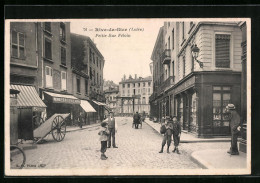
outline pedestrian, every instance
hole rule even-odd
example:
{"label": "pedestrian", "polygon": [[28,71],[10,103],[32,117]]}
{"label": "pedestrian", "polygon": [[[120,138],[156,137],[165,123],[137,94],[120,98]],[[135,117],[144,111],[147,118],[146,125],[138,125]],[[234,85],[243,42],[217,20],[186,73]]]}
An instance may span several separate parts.
{"label": "pedestrian", "polygon": [[138,126],[140,122],[141,118],[141,117],[138,112],[136,112],[133,117],[133,121],[134,123],[135,129],[138,129]]}
{"label": "pedestrian", "polygon": [[166,119],[164,123],[161,124],[165,126],[166,130],[163,137],[162,146],[160,151],[159,152],[159,153],[163,153],[163,150],[166,143],[167,141],[167,153],[171,153],[169,152],[169,148],[171,143],[171,139],[173,127],[172,123],[173,124],[171,119],[169,118],[171,117],[166,117]]}
{"label": "pedestrian", "polygon": [[181,126],[179,121],[178,121],[176,116],[174,116],[172,117],[173,125],[173,134],[174,146],[175,146],[173,151],[174,153],[177,152],[177,154],[180,154],[178,147],[180,142],[181,130]]}
{"label": "pedestrian", "polygon": [[111,137],[112,139],[112,144],[113,148],[119,148],[116,146],[115,139],[115,134],[117,131],[117,124],[115,120],[113,112],[110,112],[110,116],[109,116],[107,121],[108,121],[109,136],[108,139],[109,137],[108,142],[108,148],[112,147],[111,146]]}
{"label": "pedestrian", "polygon": [[228,117],[230,121],[231,135],[231,145],[230,150],[226,153],[229,153],[231,155],[239,155],[237,144],[237,139],[241,128],[240,123],[240,117],[236,110],[235,109],[235,105],[233,104],[228,104],[226,107],[226,114]]}
{"label": "pedestrian", "polygon": [[106,122],[102,122],[101,124],[101,128],[103,128],[99,131],[98,135],[100,135],[101,149],[101,160],[106,160],[108,158],[105,154],[105,153],[107,149],[107,143],[109,132],[108,127]]}
{"label": "pedestrian", "polygon": [[78,123],[80,128],[82,128],[83,123],[84,119],[83,114],[81,111],[78,118]]}

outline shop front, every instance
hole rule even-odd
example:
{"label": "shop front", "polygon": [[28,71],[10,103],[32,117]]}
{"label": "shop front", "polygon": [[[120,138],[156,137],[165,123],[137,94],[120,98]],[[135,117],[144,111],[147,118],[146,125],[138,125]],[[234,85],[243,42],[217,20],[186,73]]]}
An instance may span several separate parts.
{"label": "shop front", "polygon": [[[17,109],[18,129],[18,139],[30,140],[34,139],[33,135],[33,131],[36,127],[34,121],[35,120],[37,116],[43,116],[46,111],[46,106],[40,98],[34,86],[18,85],[10,85],[10,88],[13,90],[19,91],[19,94],[17,96],[17,103],[16,107]],[[12,116],[11,119],[13,118]]]}
{"label": "shop front", "polygon": [[96,111],[90,103],[89,101],[85,100],[80,100],[81,103],[80,104],[82,111],[81,111],[83,115],[82,118],[83,116],[84,124],[86,125],[90,125],[92,120],[93,123],[93,117],[97,111]]}
{"label": "shop front", "polygon": [[104,106],[106,106],[106,104],[98,101],[93,100],[93,105],[96,111],[97,111],[96,116],[96,122],[101,122],[104,118],[104,113],[105,115],[104,110],[105,110]]}
{"label": "shop front", "polygon": [[43,100],[44,102],[47,106],[47,118],[51,117],[53,114],[58,113],[64,114],[65,113],[71,113],[70,118],[67,118],[67,122],[69,126],[70,125],[75,124],[78,118],[80,111],[80,107],[81,101],[77,98],[71,95],[67,95],[63,94],[50,92],[44,91],[43,94]]}
{"label": "shop front", "polygon": [[240,112],[240,79],[241,73],[237,72],[219,72],[200,72],[192,73],[175,85],[175,97],[174,95],[177,111],[177,115],[178,119],[181,123],[182,129],[188,132],[196,134],[199,137],[203,137],[226,136],[230,135],[229,120],[225,116],[225,108],[228,103],[233,103],[236,107],[237,111]]}

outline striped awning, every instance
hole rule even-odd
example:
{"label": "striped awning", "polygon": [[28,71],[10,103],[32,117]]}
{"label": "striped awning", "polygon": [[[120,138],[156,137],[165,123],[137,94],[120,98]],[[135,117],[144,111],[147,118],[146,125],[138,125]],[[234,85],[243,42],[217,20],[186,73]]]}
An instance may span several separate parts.
{"label": "striped awning", "polygon": [[85,112],[96,112],[96,111],[91,105],[88,101],[84,100],[81,100],[80,106],[84,109]]}
{"label": "striped awning", "polygon": [[101,106],[106,106],[106,104],[104,103],[93,100],[94,103]]}
{"label": "striped awning", "polygon": [[20,107],[42,107],[46,108],[46,106],[42,100],[40,98],[34,86],[16,85],[11,85],[10,88],[13,89],[20,91],[20,92],[17,96],[17,106]]}

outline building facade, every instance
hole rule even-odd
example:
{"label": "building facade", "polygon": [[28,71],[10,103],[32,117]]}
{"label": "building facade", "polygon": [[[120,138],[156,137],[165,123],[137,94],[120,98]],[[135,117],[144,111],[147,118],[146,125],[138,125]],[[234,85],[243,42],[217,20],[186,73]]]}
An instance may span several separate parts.
{"label": "building facade", "polygon": [[80,99],[89,101],[92,105],[95,108],[96,112],[87,112],[83,110],[77,110],[84,113],[85,120],[88,125],[91,121],[93,122],[102,120],[104,115],[104,105],[105,100],[103,90],[103,74],[104,62],[105,64],[104,58],[98,49],[93,41],[87,36],[80,35],[71,33],[71,41],[72,53],[71,57],[72,65],[72,75],[73,95]]}
{"label": "building facade", "polygon": [[[119,82],[119,95],[121,99],[121,108],[120,113],[123,114],[130,114],[130,115],[137,111],[141,113],[145,112],[148,116],[150,113],[150,111],[149,98],[153,91],[153,88],[152,77],[150,76],[144,78],[140,77],[138,79],[136,74],[134,79],[131,74],[127,80],[125,76],[124,75],[121,82]],[[133,99],[129,99],[132,97],[137,97],[134,101],[134,106],[133,103]]]}
{"label": "building facade", "polygon": [[[151,109],[160,111],[153,115],[160,120],[163,116],[176,115],[181,123],[183,129],[200,137],[217,136],[224,136],[230,134],[229,127],[229,121],[225,119],[224,110],[228,103],[233,103],[240,112],[240,98],[241,94],[240,90],[241,78],[241,46],[242,34],[236,22],[165,22],[163,27],[160,29],[151,58],[153,62],[154,93],[150,98]],[[194,47],[199,47],[199,54],[197,58],[192,55],[192,51]],[[198,63],[202,62],[203,66]]]}
{"label": "building facade", "polygon": [[116,115],[118,115],[120,112],[120,106],[118,104],[118,98],[117,98],[119,93],[119,89],[118,87],[114,87],[112,88],[106,89],[104,92],[106,100],[106,104],[110,111],[111,111]]}

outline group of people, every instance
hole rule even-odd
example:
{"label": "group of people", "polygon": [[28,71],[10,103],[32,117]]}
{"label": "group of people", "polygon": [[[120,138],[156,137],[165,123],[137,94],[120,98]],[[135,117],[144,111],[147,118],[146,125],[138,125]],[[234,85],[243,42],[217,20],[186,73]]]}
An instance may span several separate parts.
{"label": "group of people", "polygon": [[99,136],[100,134],[100,139],[99,139],[101,143],[101,160],[106,160],[108,158],[105,154],[107,148],[111,148],[111,137],[112,139],[112,147],[115,148],[119,148],[116,146],[115,139],[115,134],[117,131],[117,124],[115,120],[113,112],[110,112],[110,116],[101,123],[101,129],[98,133]]}
{"label": "group of people", "polygon": [[142,117],[137,111],[133,116],[133,124],[136,130],[137,128],[138,130],[139,124],[140,124],[142,128],[142,123],[145,119],[145,113],[143,113]]}
{"label": "group of people", "polygon": [[[158,153],[163,153],[164,147],[167,143],[167,153],[170,153],[169,149],[171,144],[172,139],[173,137],[174,145],[174,150],[171,152],[175,153],[180,154],[179,148],[178,147],[180,142],[181,130],[181,125],[176,116],[171,116],[164,119],[163,118],[162,124],[160,129],[160,133],[163,134],[163,138],[162,142],[161,149]],[[102,128],[98,133],[100,135],[101,149],[101,159],[106,161],[107,157],[105,154],[106,150],[111,147],[111,137],[112,139],[112,147],[115,148],[119,148],[116,146],[115,139],[115,134],[117,131],[117,124],[114,117],[113,112],[110,112],[110,116],[100,124]],[[227,152],[231,155],[237,155],[239,154],[237,144],[237,139],[239,135],[240,129],[241,131],[240,121],[240,117],[236,110],[235,111],[235,106],[232,104],[228,104],[226,107],[226,114],[230,121],[231,135],[231,146],[229,151]],[[138,128],[138,125],[142,119],[140,115],[136,112],[133,117],[134,125],[135,123],[135,128]]]}
{"label": "group of people", "polygon": [[159,152],[159,153],[163,153],[164,147],[166,144],[167,142],[167,153],[170,153],[169,148],[171,144],[172,138],[173,136],[174,144],[174,149],[172,152],[179,154],[180,154],[178,147],[180,142],[181,128],[180,122],[177,121],[177,117],[176,116],[172,116],[168,117],[168,115],[164,121],[163,119],[162,125],[160,131],[160,133],[164,135],[163,137],[161,149]]}

